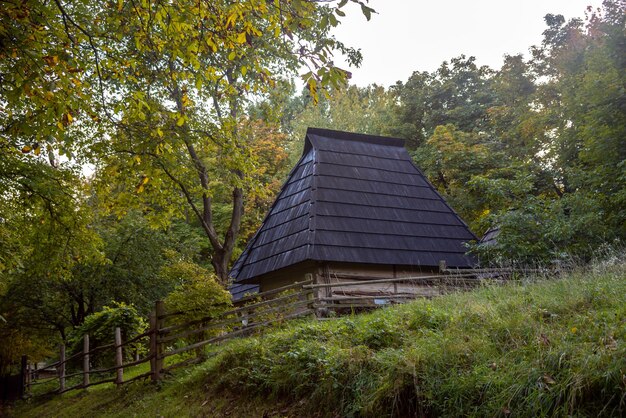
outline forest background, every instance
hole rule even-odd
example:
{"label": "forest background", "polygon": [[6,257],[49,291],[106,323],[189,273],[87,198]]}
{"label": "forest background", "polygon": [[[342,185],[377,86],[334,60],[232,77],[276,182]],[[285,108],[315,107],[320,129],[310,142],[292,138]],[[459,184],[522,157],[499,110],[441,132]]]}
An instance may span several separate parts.
{"label": "forest background", "polygon": [[[331,30],[348,11],[370,18],[374,11],[362,1],[312,2],[294,0],[225,2],[78,1],[68,2],[7,1],[0,11],[0,343],[0,374],[9,373],[21,354],[44,359],[61,340],[70,344],[86,330],[122,323],[136,332],[155,300],[164,298],[171,307],[212,309],[228,305],[228,268],[257,229],[292,166],[298,160],[308,126],[403,138],[416,163],[478,236],[494,226],[500,230],[496,246],[470,248],[487,263],[520,264],[585,261],[608,247],[621,247],[626,236],[626,2],[608,0],[582,20],[547,14],[542,44],[531,47],[530,57],[507,56],[499,70],[477,65],[474,57],[455,56],[432,72],[415,71],[409,78],[388,88],[378,86],[358,87],[349,85],[349,72],[333,65],[333,54],[343,55],[353,66],[361,63],[361,54],[332,37]],[[293,78],[303,72],[304,91],[298,92]]]}

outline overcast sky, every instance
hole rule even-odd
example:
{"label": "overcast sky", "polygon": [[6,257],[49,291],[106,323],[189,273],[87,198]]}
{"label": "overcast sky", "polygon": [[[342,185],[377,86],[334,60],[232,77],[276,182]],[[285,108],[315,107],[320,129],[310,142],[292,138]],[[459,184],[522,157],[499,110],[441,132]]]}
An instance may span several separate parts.
{"label": "overcast sky", "polygon": [[488,65],[493,68],[500,68],[505,53],[512,55],[521,53],[528,57],[529,46],[540,44],[545,26],[543,18],[547,13],[562,14],[568,19],[575,17],[584,17],[587,6],[599,7],[602,0],[370,0],[369,5],[378,12],[368,23],[357,6],[346,6],[347,15],[335,33],[337,38],[349,46],[361,49],[364,59],[360,68],[351,68],[353,75],[351,83],[362,86],[374,83],[385,86],[393,85],[397,80],[406,81],[413,71],[433,71],[444,61],[461,54],[476,57],[479,65]]}

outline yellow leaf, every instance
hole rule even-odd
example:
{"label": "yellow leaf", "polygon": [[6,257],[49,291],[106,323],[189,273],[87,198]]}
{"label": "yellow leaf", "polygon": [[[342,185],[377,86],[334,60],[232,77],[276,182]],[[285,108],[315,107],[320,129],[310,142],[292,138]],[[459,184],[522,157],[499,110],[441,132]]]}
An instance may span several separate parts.
{"label": "yellow leaf", "polygon": [[236,58],[236,53],[237,52],[233,51],[229,54],[228,59],[232,61],[233,60]]}
{"label": "yellow leaf", "polygon": [[226,28],[228,29],[234,26],[236,22],[237,18],[237,14],[235,12],[228,17],[226,24]]}
{"label": "yellow leaf", "polygon": [[57,65],[59,61],[59,60],[58,56],[53,56],[47,55],[49,56],[43,56],[42,58],[48,66],[52,67]]}
{"label": "yellow leaf", "polygon": [[29,153],[32,149],[32,147],[27,145],[22,148],[21,152],[27,154],[25,153]]}
{"label": "yellow leaf", "polygon": [[182,103],[184,107],[188,107],[188,106],[192,105],[192,102],[189,98],[187,94],[184,94],[182,98]]}
{"label": "yellow leaf", "polygon": [[36,156],[40,155],[41,150],[40,146],[36,146],[34,150],[35,155],[38,155]]}
{"label": "yellow leaf", "polygon": [[241,73],[244,77],[245,76],[247,72],[247,68],[246,66],[242,66],[241,69]]}
{"label": "yellow leaf", "polygon": [[141,157],[137,155],[133,157],[135,158],[134,159],[137,164],[141,163]]}
{"label": "yellow leaf", "polygon": [[118,0],[117,9],[119,11],[121,11],[123,7],[123,0]]}
{"label": "yellow leaf", "polygon": [[156,131],[159,137],[163,137],[164,133],[163,135],[163,131],[159,128],[158,127]]}
{"label": "yellow leaf", "polygon": [[185,122],[185,117],[183,116],[179,116],[177,121],[176,124],[178,126],[182,126]]}
{"label": "yellow leaf", "polygon": [[144,176],[142,180],[142,184],[144,184],[144,185],[148,183],[149,182],[149,178],[148,176]]}
{"label": "yellow leaf", "polygon": [[246,38],[246,32],[242,32],[238,34],[236,41],[241,44],[245,43],[247,39]]}

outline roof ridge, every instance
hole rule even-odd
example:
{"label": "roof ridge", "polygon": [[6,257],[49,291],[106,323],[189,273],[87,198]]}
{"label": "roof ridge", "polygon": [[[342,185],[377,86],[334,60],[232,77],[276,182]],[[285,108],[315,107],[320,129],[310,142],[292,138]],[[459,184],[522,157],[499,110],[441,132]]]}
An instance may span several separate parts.
{"label": "roof ridge", "polygon": [[[349,132],[318,128],[308,127],[306,134],[306,139],[310,142],[309,135],[315,135],[327,138],[333,139],[374,144],[379,145],[403,148],[404,146],[405,140],[400,138],[388,137],[358,133]],[[305,146],[305,152],[307,147]]]}
{"label": "roof ridge", "polygon": [[[298,168],[306,156],[303,154],[295,165],[290,171],[282,185],[280,190],[273,202],[255,233],[246,245],[240,256],[233,265],[229,272],[229,276],[238,264],[241,266],[237,272],[237,277],[245,265],[245,263],[250,255],[249,249],[253,248],[263,227],[272,214],[272,211],[277,204],[280,197],[286,189],[293,174]],[[234,283],[238,282],[236,278]]]}
{"label": "roof ridge", "polygon": [[318,176],[317,172],[318,164],[317,158],[318,154],[314,148],[312,148],[308,151],[313,153],[312,160],[313,161],[312,178],[310,192],[310,198],[309,203],[310,207],[309,212],[309,234],[307,252],[307,258],[311,258],[314,252],[316,223],[315,223],[317,200],[317,186]]}

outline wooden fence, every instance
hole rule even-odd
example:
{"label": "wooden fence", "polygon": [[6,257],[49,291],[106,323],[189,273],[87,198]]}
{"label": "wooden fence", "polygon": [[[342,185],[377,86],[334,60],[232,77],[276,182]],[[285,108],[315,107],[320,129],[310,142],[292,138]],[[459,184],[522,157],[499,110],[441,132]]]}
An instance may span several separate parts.
{"label": "wooden fence", "polygon": [[[199,317],[199,313],[189,312],[166,312],[163,301],[156,301],[154,309],[150,316],[150,325],[147,331],[123,342],[120,328],[115,328],[112,342],[91,349],[89,335],[83,335],[83,349],[67,358],[65,345],[59,346],[59,361],[40,367],[26,366],[24,379],[25,393],[33,395],[33,388],[38,385],[50,385],[57,380],[57,385],[52,389],[35,395],[40,396],[64,393],[73,390],[108,383],[120,386],[136,380],[150,378],[154,381],[162,380],[163,375],[176,368],[198,362],[206,358],[206,354],[200,349],[205,346],[249,334],[268,326],[291,319],[314,314],[314,290],[302,288],[312,282],[305,281],[244,298],[237,302],[240,306],[216,316]],[[138,345],[146,346],[148,354],[143,357],[124,362],[124,352],[133,349]],[[124,370],[147,363],[151,364],[149,371],[134,376],[128,379],[124,379]],[[101,358],[114,359],[114,367],[92,368],[92,360],[96,353]],[[68,387],[67,382],[78,378],[78,382]],[[175,358],[173,362],[166,365],[167,358]],[[68,373],[69,368],[77,369]]]}
{"label": "wooden fence", "polygon": [[[124,342],[120,328],[115,328],[112,343],[91,348],[89,335],[83,335],[83,350],[67,357],[65,345],[59,347],[59,361],[36,369],[29,366],[23,379],[26,393],[31,393],[34,386],[58,382],[55,388],[39,395],[58,394],[77,389],[108,383],[120,386],[136,380],[149,378],[156,382],[173,369],[198,362],[206,358],[205,346],[249,334],[271,325],[295,318],[309,316],[324,319],[330,311],[341,312],[347,309],[368,309],[411,300],[421,296],[417,294],[394,294],[362,296],[338,295],[332,292],[319,292],[320,289],[336,289],[364,284],[401,283],[427,284],[436,287],[439,294],[454,290],[471,288],[487,280],[501,283],[510,280],[512,274],[521,271],[510,269],[448,270],[442,267],[440,275],[409,277],[385,278],[365,278],[327,283],[315,282],[310,276],[304,281],[246,297],[238,301],[235,308],[216,316],[201,316],[202,312],[166,312],[163,301],[157,301],[150,317],[149,330]],[[92,360],[96,353],[100,359],[105,357],[115,362],[113,367],[92,368]],[[149,370],[126,379],[123,371],[146,363],[150,365]],[[125,355],[138,346],[145,348],[147,355],[125,362]],[[523,270],[522,274],[546,272]],[[324,293],[332,296],[319,296]],[[71,380],[73,385],[66,384]]]}

